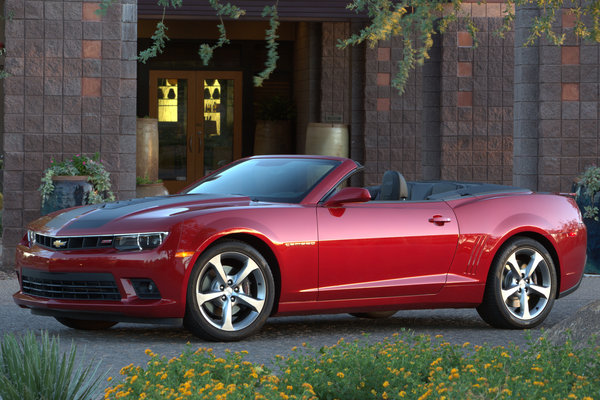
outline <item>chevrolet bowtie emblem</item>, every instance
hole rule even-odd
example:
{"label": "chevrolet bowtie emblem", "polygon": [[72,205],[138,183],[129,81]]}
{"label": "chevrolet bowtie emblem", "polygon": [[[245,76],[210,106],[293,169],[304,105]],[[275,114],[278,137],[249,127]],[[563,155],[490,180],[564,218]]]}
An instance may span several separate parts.
{"label": "chevrolet bowtie emblem", "polygon": [[60,240],[56,240],[53,242],[53,246],[57,248],[60,248],[66,245],[67,242],[65,241]]}

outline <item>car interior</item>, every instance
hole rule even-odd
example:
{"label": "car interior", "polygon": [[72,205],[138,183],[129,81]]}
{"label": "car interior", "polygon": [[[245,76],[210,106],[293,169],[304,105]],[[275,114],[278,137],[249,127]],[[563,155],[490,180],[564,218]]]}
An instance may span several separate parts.
{"label": "car interior", "polygon": [[529,190],[511,186],[485,183],[469,182],[439,181],[407,181],[399,171],[389,170],[383,174],[381,185],[367,187],[371,195],[372,201],[427,201],[446,200],[473,195],[487,193],[520,192],[528,192]]}

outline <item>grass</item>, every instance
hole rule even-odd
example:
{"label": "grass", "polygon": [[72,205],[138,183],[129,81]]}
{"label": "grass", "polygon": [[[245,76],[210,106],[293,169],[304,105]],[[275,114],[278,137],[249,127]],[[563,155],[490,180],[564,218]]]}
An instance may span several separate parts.
{"label": "grass", "polygon": [[50,338],[47,333],[43,332],[38,340],[34,333],[30,332],[18,339],[13,335],[5,335],[0,344],[0,398],[4,400],[80,400],[91,399],[98,391],[99,385],[105,375],[97,374],[99,364],[90,363],[87,367],[76,361],[76,347],[72,344],[68,353],[62,353],[59,349],[59,339],[55,337]]}

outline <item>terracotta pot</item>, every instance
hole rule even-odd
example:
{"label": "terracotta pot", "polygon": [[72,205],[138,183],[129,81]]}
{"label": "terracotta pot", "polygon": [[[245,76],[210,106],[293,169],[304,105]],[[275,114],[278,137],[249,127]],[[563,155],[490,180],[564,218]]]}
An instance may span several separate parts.
{"label": "terracotta pot", "polygon": [[158,120],[151,118],[138,118],[136,129],[136,176],[149,179],[151,181],[156,181],[158,178],[158,149],[159,145],[158,138]]}
{"label": "terracotta pot", "polygon": [[136,186],[136,198],[162,196],[169,195],[168,191],[165,187],[163,183],[155,183],[151,184],[142,184]]}
{"label": "terracotta pot", "polygon": [[307,128],[305,154],[337,156],[338,157],[349,157],[349,142],[348,129],[347,125],[326,123],[310,123]]}
{"label": "terracotta pot", "polygon": [[93,189],[92,184],[88,182],[88,176],[53,176],[52,178],[54,186],[54,190],[45,202],[41,210],[42,216],[58,210],[86,204],[89,194]]}

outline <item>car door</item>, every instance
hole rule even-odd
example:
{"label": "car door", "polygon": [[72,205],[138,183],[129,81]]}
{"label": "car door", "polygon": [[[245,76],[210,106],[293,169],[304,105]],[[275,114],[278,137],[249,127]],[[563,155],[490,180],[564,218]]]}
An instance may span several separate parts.
{"label": "car door", "polygon": [[353,203],[338,207],[317,206],[319,258],[319,300],[332,300],[432,294],[437,293],[443,286],[457,246],[458,236],[458,225],[452,209],[443,201],[432,201],[422,202],[404,201],[384,202],[373,201],[362,203]]}

